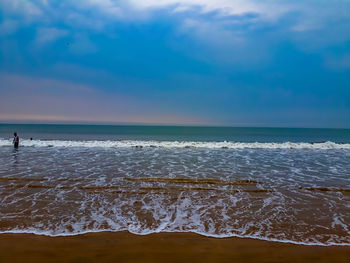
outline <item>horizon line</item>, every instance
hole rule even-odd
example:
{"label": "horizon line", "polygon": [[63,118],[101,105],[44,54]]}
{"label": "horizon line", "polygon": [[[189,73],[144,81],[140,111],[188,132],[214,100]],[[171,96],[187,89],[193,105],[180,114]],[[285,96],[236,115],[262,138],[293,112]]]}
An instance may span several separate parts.
{"label": "horizon line", "polygon": [[85,121],[79,122],[80,121],[74,122],[61,122],[49,121],[45,122],[27,121],[14,121],[0,120],[0,125],[66,125],[97,126],[133,126],[138,127],[136,126],[143,127],[182,127],[205,128],[259,128],[263,129],[265,128],[270,129],[274,128],[275,129],[342,129],[349,130],[350,127],[324,127],[290,126],[283,126],[275,125],[277,126],[249,125],[218,125],[212,124],[214,125],[206,124],[187,124],[165,123],[150,123],[128,122],[113,123],[111,122],[83,122]]}

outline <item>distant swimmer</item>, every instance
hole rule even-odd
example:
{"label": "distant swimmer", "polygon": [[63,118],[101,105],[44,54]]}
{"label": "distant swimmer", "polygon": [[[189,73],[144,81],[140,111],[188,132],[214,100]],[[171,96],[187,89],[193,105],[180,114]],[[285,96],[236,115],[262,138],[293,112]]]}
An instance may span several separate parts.
{"label": "distant swimmer", "polygon": [[19,137],[16,132],[14,132],[14,136],[13,140],[14,148],[18,148],[19,144]]}

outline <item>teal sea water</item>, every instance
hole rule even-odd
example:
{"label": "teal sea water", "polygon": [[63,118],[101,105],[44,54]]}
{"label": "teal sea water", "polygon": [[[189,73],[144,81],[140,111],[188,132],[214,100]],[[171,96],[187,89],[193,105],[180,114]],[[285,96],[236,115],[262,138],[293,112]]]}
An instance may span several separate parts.
{"label": "teal sea water", "polygon": [[[344,129],[233,128],[221,127],[66,125],[20,125],[0,124],[0,233],[30,233],[54,236],[77,235],[90,232],[113,231],[127,231],[141,235],[160,232],[193,232],[212,237],[244,237],[308,245],[350,245],[350,130]],[[12,134],[16,131],[20,137],[20,148],[14,149],[12,143]]]}
{"label": "teal sea water", "polygon": [[41,124],[0,124],[0,138],[7,138],[12,137],[13,132],[17,131],[22,138],[45,139],[78,140],[141,140],[184,141],[218,141],[253,142],[322,142],[329,141],[339,143],[350,143],[350,129],[328,129],[306,128],[263,128],[217,127],[160,126],[140,126],[84,125],[63,125]]}

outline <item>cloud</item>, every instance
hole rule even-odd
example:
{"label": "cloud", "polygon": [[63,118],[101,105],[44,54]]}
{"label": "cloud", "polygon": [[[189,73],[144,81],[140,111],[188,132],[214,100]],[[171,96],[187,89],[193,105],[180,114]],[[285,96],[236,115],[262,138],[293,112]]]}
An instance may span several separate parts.
{"label": "cloud", "polygon": [[8,19],[10,20],[8,20],[3,21],[0,25],[0,36],[5,36],[13,33],[17,30],[18,26],[18,22],[15,20]]}
{"label": "cloud", "polygon": [[[269,52],[266,46],[268,36],[264,36],[264,41],[261,41],[259,46],[256,45],[255,38],[249,35],[249,31],[240,30],[239,28],[233,29],[232,23],[225,21],[214,23],[198,19],[185,19],[182,26],[178,31],[182,36],[189,36],[191,39],[192,46],[183,51],[188,53],[189,56],[194,57],[198,60],[219,65],[230,65],[235,64],[241,66],[239,67],[246,66],[254,67],[259,63],[261,67],[265,65],[262,62],[267,60]],[[178,44],[179,49],[185,49]],[[173,46],[178,45],[174,42]]]}
{"label": "cloud", "polygon": [[85,5],[86,5],[90,8],[94,8],[94,9],[99,11],[102,13],[114,16],[121,16],[123,11],[121,7],[119,5],[118,7],[118,2],[110,0],[87,0],[80,4]]}
{"label": "cloud", "polygon": [[[320,104],[327,111],[342,103],[348,108],[348,78],[346,74],[349,67],[350,15],[350,1],[282,0],[107,0],[48,1],[44,0],[0,0],[1,15],[0,22],[0,44],[1,62],[8,72],[19,72],[12,75],[1,74],[0,112],[10,118],[31,118],[74,119],[114,121],[175,122],[204,122],[190,115],[210,117],[212,123],[220,119],[221,123],[234,123],[240,120],[255,123],[262,109],[267,109],[266,117],[278,111],[290,109],[290,115],[303,106],[306,111],[314,106],[316,113]],[[296,92],[286,95],[275,93],[277,88]],[[59,46],[59,40],[69,37],[69,45]],[[321,99],[309,102],[314,95]],[[301,100],[300,104],[291,106],[296,100]],[[335,109],[339,113],[348,113],[341,109]],[[227,119],[232,115],[239,116],[235,119]],[[309,89],[311,96],[304,95]],[[23,76],[29,73],[36,77]],[[181,79],[181,74],[190,76]],[[303,113],[294,115],[303,117]]]}
{"label": "cloud", "polygon": [[258,14],[267,19],[273,19],[288,11],[292,8],[292,5],[285,2],[281,3],[274,1],[238,0],[218,0],[214,1],[208,0],[145,0],[145,1],[129,0],[130,4],[134,7],[138,9],[151,9],[155,10],[160,9],[171,9],[175,12],[186,12],[190,10],[196,10],[199,8],[200,12],[203,13],[218,12],[222,16],[244,15],[248,13],[254,13]]}
{"label": "cloud", "polygon": [[69,31],[61,29],[52,27],[50,28],[38,28],[37,30],[36,43],[42,45],[42,44],[46,44],[54,41],[67,35]]}
{"label": "cloud", "polygon": [[26,16],[26,17],[31,16],[37,16],[42,15],[42,11],[35,2],[39,2],[37,1],[33,1],[13,0],[1,0],[0,2],[0,6],[4,13],[7,14],[18,14]]}
{"label": "cloud", "polygon": [[[350,18],[350,2],[341,0],[327,1],[319,1],[313,0],[303,1],[251,0],[141,0],[92,0],[58,1],[35,0],[31,1],[9,0],[0,0],[1,7],[4,12],[4,21],[16,19],[17,28],[33,23],[44,28],[57,27],[57,24],[63,24],[77,30],[88,30],[105,31],[109,28],[114,28],[119,22],[136,23],[144,23],[156,18],[160,15],[164,15],[175,23],[174,27],[183,28],[190,20],[213,24],[213,27],[222,27],[223,37],[227,36],[227,31],[231,30],[233,38],[241,30],[253,32],[260,29],[263,25],[276,27],[282,38],[286,38],[303,46],[305,45],[311,49],[326,46],[330,44],[349,40],[350,36],[349,30]],[[203,26],[198,23],[192,25],[202,27],[197,30],[203,30]],[[237,25],[229,29],[226,24],[232,24]],[[338,32],[332,35],[333,29]],[[208,40],[214,37],[208,36]],[[212,35],[215,32],[209,31]]]}
{"label": "cloud", "polygon": [[41,0],[26,1],[14,0],[1,0],[0,2],[5,14],[34,15],[38,16],[38,21],[44,17],[46,20],[55,19],[60,19],[61,21],[67,17],[81,15],[88,20],[97,18],[103,20],[106,25],[116,20],[137,21],[141,18],[148,19],[154,15],[165,11],[169,13],[185,13],[188,19],[197,14],[202,15],[210,13],[216,13],[216,18],[225,17],[244,16],[248,14],[255,14],[259,19],[255,22],[266,21],[276,21],[288,13],[293,13],[301,15],[295,25],[290,28],[296,30],[317,27],[319,23],[325,23],[324,18],[337,16],[340,18],[344,18],[348,17],[349,5],[346,1],[336,0],[329,3],[325,1],[321,2],[312,0],[306,1],[247,0],[148,0],[84,0],[52,2]]}
{"label": "cloud", "polygon": [[325,66],[331,69],[336,70],[350,70],[350,53],[345,54],[340,56],[331,56],[325,59]]}
{"label": "cloud", "polygon": [[86,34],[79,33],[75,35],[72,42],[69,46],[71,52],[78,55],[83,55],[96,52],[97,50],[97,48]]}

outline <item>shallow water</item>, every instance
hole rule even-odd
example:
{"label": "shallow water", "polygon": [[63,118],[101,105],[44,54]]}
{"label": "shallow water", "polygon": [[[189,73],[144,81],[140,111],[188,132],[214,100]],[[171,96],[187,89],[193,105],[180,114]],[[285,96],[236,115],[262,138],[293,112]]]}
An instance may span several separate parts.
{"label": "shallow water", "polygon": [[322,143],[318,144],[304,143],[251,143],[207,142],[119,141],[23,140],[18,151],[12,148],[8,140],[0,140],[0,232],[26,232],[51,235],[67,235],[98,231],[128,231],[139,234],[159,232],[194,232],[209,236],[220,237],[240,236],[305,244],[334,245],[350,245],[350,155],[349,144]]}

